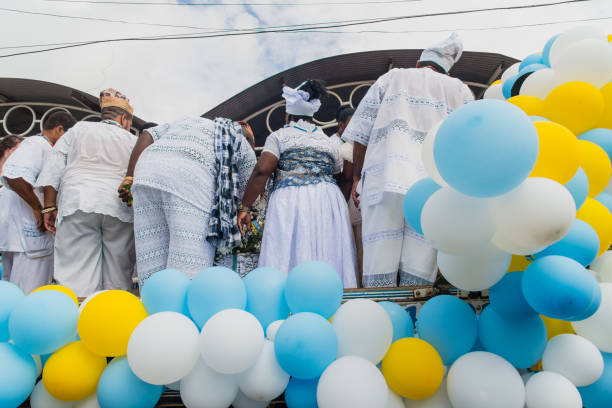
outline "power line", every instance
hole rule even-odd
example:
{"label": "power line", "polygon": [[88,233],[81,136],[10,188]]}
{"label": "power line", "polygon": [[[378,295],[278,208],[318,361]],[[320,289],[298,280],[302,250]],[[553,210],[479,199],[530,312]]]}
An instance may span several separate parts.
{"label": "power line", "polygon": [[287,2],[283,3],[267,2],[236,2],[232,3],[222,2],[196,3],[142,2],[138,2],[128,1],[124,2],[120,1],[105,1],[83,0],[41,0],[47,2],[70,3],[92,4],[105,5],[143,5],[166,6],[295,6],[348,5],[361,5],[384,4],[393,4],[419,2],[425,0],[391,0],[369,1],[351,1],[329,2]]}

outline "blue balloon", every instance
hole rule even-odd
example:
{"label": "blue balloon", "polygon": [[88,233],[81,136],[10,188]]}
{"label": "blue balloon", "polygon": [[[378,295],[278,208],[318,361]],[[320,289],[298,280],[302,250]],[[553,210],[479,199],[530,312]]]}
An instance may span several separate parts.
{"label": "blue balloon", "polygon": [[322,374],[326,367],[336,359],[338,350],[338,344],[337,337],[330,323],[318,314],[307,312],[291,315],[279,328],[274,340],[274,350],[279,364],[283,370],[293,377],[304,380],[317,378]]}
{"label": "blue balloon", "polygon": [[570,181],[565,184],[565,186],[572,196],[574,200],[576,205],[576,209],[579,209],[585,201],[588,195],[589,185],[588,178],[585,171],[580,167],[579,167],[576,173]]}
{"label": "blue balloon", "polygon": [[20,406],[27,398],[35,386],[37,375],[35,362],[30,355],[17,347],[9,343],[0,343],[0,407],[12,408]]}
{"label": "blue balloon", "polygon": [[593,384],[583,387],[578,387],[582,400],[583,406],[587,408],[608,408],[612,406],[612,354],[601,352],[604,360],[604,370],[600,378]]}
{"label": "blue balloon", "polygon": [[469,352],[475,344],[478,334],[478,322],[473,308],[464,301],[456,297],[447,295],[438,295],[427,301],[420,309],[417,321],[417,330],[419,337],[432,345],[439,353],[445,365],[451,365],[456,359]]}
{"label": "blue balloon", "polygon": [[540,314],[552,318],[571,321],[583,320],[590,309],[593,309],[593,304],[597,296],[601,296],[599,285],[595,279],[581,264],[574,260],[566,257],[555,255],[552,255],[537,259],[528,266],[523,275],[522,284],[523,293],[530,306]]}
{"label": "blue balloon", "polygon": [[519,79],[523,76],[537,71],[539,70],[549,68],[545,65],[541,64],[531,64],[529,65],[519,69],[518,77]]}
{"label": "blue balloon", "polygon": [[100,408],[114,408],[118,407],[129,408],[154,408],[160,398],[163,391],[164,387],[160,385],[154,385],[144,382],[134,374],[130,368],[126,357],[120,357],[112,361],[105,369],[98,383],[97,392],[97,397]]}
{"label": "blue balloon", "polygon": [[155,273],[147,279],[141,289],[141,297],[148,314],[152,314],[164,311],[171,311],[183,314],[189,316],[187,301],[187,292],[191,281],[187,275],[179,270],[171,269],[166,269]]}
{"label": "blue balloon", "polygon": [[579,135],[578,138],[581,140],[586,140],[592,142],[596,144],[606,151],[606,152],[611,161],[612,159],[612,130],[605,128],[597,128],[588,131]]}
{"label": "blue balloon", "polygon": [[17,346],[32,355],[50,354],[73,340],[77,328],[78,310],[74,300],[65,294],[54,290],[47,290],[32,293],[23,298],[14,308],[9,320],[9,330],[11,338]]}
{"label": "blue balloon", "polygon": [[377,302],[381,306],[385,309],[391,320],[393,328],[393,336],[392,343],[402,338],[410,337],[414,337],[414,329],[415,327],[410,313],[405,309],[396,303],[388,301]]}
{"label": "blue balloon", "polygon": [[546,327],[541,317],[536,315],[523,319],[504,319],[496,313],[492,307],[488,307],[480,314],[479,323],[479,330],[480,340],[485,349],[504,358],[517,368],[528,368],[537,363],[543,354],[547,341],[547,332]]}
{"label": "blue balloon", "polygon": [[550,59],[550,51],[553,44],[560,34],[557,34],[549,39],[545,45],[542,52],[542,62],[549,67],[551,66]]}
{"label": "blue balloon", "polygon": [[529,116],[529,117],[533,122],[542,121],[550,122],[550,120],[546,118],[539,116]]}
{"label": "blue balloon", "polygon": [[477,197],[489,197],[501,195],[515,188],[526,179],[535,165],[538,153],[538,135],[534,125],[527,115],[516,106],[499,100],[486,99],[469,103],[449,115],[441,125],[437,133],[434,145],[434,158],[441,176],[453,188],[464,194]]}
{"label": "blue balloon", "polygon": [[210,317],[223,310],[232,308],[244,310],[246,306],[247,295],[245,286],[241,278],[236,272],[224,267],[212,267],[206,269],[193,278],[187,292],[187,302],[190,315],[197,325],[201,329]]}
{"label": "blue balloon", "polygon": [[412,185],[405,195],[403,203],[403,211],[406,222],[417,232],[422,235],[423,233],[421,223],[421,213],[426,202],[432,194],[441,188],[434,180],[428,177],[418,181]]}
{"label": "blue balloon", "polygon": [[285,289],[285,297],[291,313],[310,312],[316,313],[328,319],[335,313],[341,303],[343,295],[343,283],[338,273],[329,265],[323,262],[315,261],[308,261],[298,265],[291,270],[287,279]]}
{"label": "blue balloon", "polygon": [[247,299],[246,310],[255,316],[259,321],[265,330],[269,324],[277,320],[286,319],[289,314],[289,310],[285,297],[284,291],[287,278],[286,274],[276,269],[268,267],[260,267],[250,272],[243,280],[247,293]]}
{"label": "blue balloon", "polygon": [[317,389],[319,378],[308,380],[301,380],[291,377],[284,393],[285,401],[287,408],[318,408],[317,397]]}
{"label": "blue balloon", "polygon": [[513,96],[512,95],[512,89],[515,83],[519,78],[519,74],[516,74],[506,79],[506,80],[502,85],[502,93],[505,98],[508,99]]}
{"label": "blue balloon", "polygon": [[582,220],[576,219],[572,227],[564,237],[556,243],[549,246],[539,253],[534,254],[534,258],[537,259],[551,255],[558,255],[570,258],[578,262],[586,267],[596,258],[600,245],[598,236],[594,229],[588,224]]}
{"label": "blue balloon", "polygon": [[494,309],[499,316],[505,319],[524,319],[538,315],[535,311],[526,301],[523,294],[521,285],[523,272],[515,271],[506,274],[498,283],[491,287],[489,293],[490,307]]}
{"label": "blue balloon", "polygon": [[612,195],[604,191],[595,197],[595,199],[606,206],[607,209],[611,212],[612,212]]}
{"label": "blue balloon", "polygon": [[15,307],[25,296],[22,290],[14,284],[10,282],[0,280],[0,342],[6,342],[10,339],[9,328],[9,318],[12,311]]}
{"label": "blue balloon", "polygon": [[542,55],[541,53],[533,53],[524,58],[524,59],[519,66],[519,71],[528,66],[534,64],[543,64]]}

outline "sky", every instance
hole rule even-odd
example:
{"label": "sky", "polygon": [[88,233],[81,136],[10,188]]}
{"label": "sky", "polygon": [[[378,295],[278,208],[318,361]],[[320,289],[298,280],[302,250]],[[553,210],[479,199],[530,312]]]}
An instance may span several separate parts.
{"label": "sky", "polygon": [[[91,45],[43,53],[0,58],[0,77],[28,78],[58,83],[96,95],[103,89],[113,87],[128,95],[138,117],[160,123],[174,120],[185,115],[200,115],[246,88],[272,75],[300,64],[334,55],[371,50],[423,48],[443,39],[455,30],[461,35],[466,50],[502,53],[520,59],[531,53],[540,51],[548,38],[571,27],[587,24],[599,26],[607,33],[612,33],[612,0],[593,0],[578,3],[516,10],[500,10],[445,16],[425,17],[326,30],[322,32],[278,33],[202,39],[118,42]],[[98,4],[65,0],[0,0],[0,55],[43,48],[3,48],[8,47],[133,37],[173,35],[215,30],[240,29],[336,21],[405,16],[485,8],[552,3],[560,0],[363,0],[159,0],[132,0],[119,4]],[[171,3],[167,5],[123,4],[127,2]],[[51,14],[89,18],[80,19],[25,13]],[[197,6],[189,3],[225,3],[221,5]],[[92,19],[122,20],[117,22],[87,20]],[[556,23],[536,26],[525,25]]]}

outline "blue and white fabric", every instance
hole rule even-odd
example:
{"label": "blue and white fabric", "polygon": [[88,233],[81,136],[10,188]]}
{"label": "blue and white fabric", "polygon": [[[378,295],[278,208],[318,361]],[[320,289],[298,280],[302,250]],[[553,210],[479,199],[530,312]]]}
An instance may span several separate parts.
{"label": "blue and white fabric", "polygon": [[284,85],[282,96],[285,100],[286,104],[285,108],[287,113],[292,115],[312,117],[321,107],[321,103],[319,99],[315,99],[309,100],[310,96],[308,92],[299,89],[299,86],[295,89]]}
{"label": "blue and white fabric", "polygon": [[439,43],[424,49],[418,61],[429,61],[437,64],[448,72],[449,72],[452,67],[461,57],[463,49],[463,45],[462,41],[457,33],[453,32],[450,37]]}

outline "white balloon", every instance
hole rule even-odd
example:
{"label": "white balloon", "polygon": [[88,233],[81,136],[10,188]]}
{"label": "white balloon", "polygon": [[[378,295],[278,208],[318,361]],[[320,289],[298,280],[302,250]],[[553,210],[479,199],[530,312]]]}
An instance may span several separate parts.
{"label": "white balloon", "polygon": [[519,73],[520,62],[516,62],[518,63],[513,64],[510,66],[502,73],[501,78],[501,82],[502,84],[506,82],[506,80],[515,75]]}
{"label": "white balloon", "polygon": [[548,69],[542,69],[534,72],[527,77],[520,88],[520,95],[529,95],[537,97],[543,100],[547,97],[550,92],[559,85],[555,71],[547,68]]}
{"label": "white balloon", "polygon": [[483,96],[483,99],[497,99],[506,101],[502,91],[503,87],[501,83],[497,83],[495,84],[490,86],[485,92]]}
{"label": "white balloon", "polygon": [[525,395],[526,403],[528,408],[582,408],[582,400],[580,394],[575,386],[567,379],[558,373],[543,371],[532,376],[527,383],[525,387]]}
{"label": "white balloon", "polygon": [[563,83],[571,81],[582,81],[590,83],[600,89],[612,79],[612,48],[605,39],[586,39],[572,44],[566,48],[557,60],[553,68],[557,74],[558,83]]}
{"label": "white balloon", "polygon": [[392,342],[393,336],[393,328],[391,320],[385,309],[377,303],[368,299],[352,299],[340,306],[333,317],[332,326],[338,338],[338,357],[349,356],[357,356],[362,357],[375,364],[379,363],[386,353]]}
{"label": "white balloon", "polygon": [[493,237],[492,242],[496,247],[506,252],[516,255],[531,255],[539,252],[546,248],[546,247],[535,248],[522,246],[514,242],[510,241],[503,235],[497,232]]}
{"label": "white balloon", "polygon": [[437,168],[434,157],[434,150],[435,138],[438,130],[442,122],[441,121],[430,129],[425,138],[423,144],[422,148],[421,157],[424,167],[429,176],[439,185],[444,187],[449,185],[442,179]]}
{"label": "white balloon", "polygon": [[252,400],[260,402],[269,401],[274,399],[283,393],[289,381],[290,377],[279,365],[274,351],[274,343],[270,340],[266,339],[260,354],[255,363],[245,372],[237,375],[237,381],[240,389],[245,396]]}
{"label": "white balloon", "polygon": [[[553,180],[539,177],[530,177],[515,189],[495,200],[494,215],[498,228],[496,234],[500,236],[494,241],[498,245],[505,242],[518,244],[523,248],[529,248],[535,250],[553,244],[565,236],[572,226],[576,217],[576,211],[575,202],[571,194],[564,186]],[[512,248],[501,247],[504,251],[511,252]]]}
{"label": "white balloon", "polygon": [[278,330],[282,324],[285,320],[278,320],[269,324],[266,330],[266,338],[272,341],[274,341],[274,339]]}
{"label": "white balloon", "polygon": [[78,310],[79,316],[80,314],[88,302],[96,296],[102,293],[108,291],[106,290],[100,290],[98,291],[97,291],[85,298],[80,304]]}
{"label": "white balloon", "polygon": [[270,401],[266,401],[262,402],[252,400],[247,397],[239,390],[237,395],[232,404],[233,408],[265,408],[269,406]]}
{"label": "white balloon", "polygon": [[593,343],[583,337],[573,334],[560,334],[549,340],[542,358],[543,370],[557,373],[562,375],[578,387],[588,386],[598,380],[602,374],[604,369],[604,362],[601,353]]}
{"label": "white balloon", "polygon": [[590,317],[583,321],[572,322],[572,325],[577,334],[589,340],[600,350],[607,353],[612,353],[612,283],[600,283],[601,293],[601,302],[597,311]]}
{"label": "white balloon", "polygon": [[465,354],[454,362],[449,371],[447,382],[447,389],[449,398],[454,408],[523,408],[525,400],[525,389],[520,375],[512,365],[500,356],[487,352],[478,351]]}
{"label": "white balloon", "polygon": [[573,44],[582,40],[589,39],[601,39],[607,41],[605,33],[598,27],[590,25],[586,25],[584,26],[580,26],[574,27],[560,34],[558,38],[553,43],[550,50],[549,57],[550,62],[553,67],[557,64],[559,60],[567,48]]}
{"label": "white balloon", "polygon": [[405,408],[405,406],[403,398],[399,395],[389,388],[388,389],[388,395],[387,404],[386,408]]}
{"label": "white balloon", "polygon": [[74,408],[100,408],[97,398],[97,393],[94,393],[94,394],[87,398],[76,402],[74,406]]}
{"label": "white balloon", "polygon": [[255,363],[262,349],[264,342],[264,334],[260,323],[253,315],[243,310],[235,309],[226,309],[212,316],[203,327],[200,337],[200,352],[205,363],[214,370],[224,374],[236,374],[245,371]]}
{"label": "white balloon", "polygon": [[346,356],[338,359],[329,365],[320,377],[317,389],[317,401],[319,408],[387,408],[388,388],[384,377],[377,367],[368,360],[357,356]]}
{"label": "white balloon", "polygon": [[58,400],[49,394],[44,385],[41,379],[36,385],[33,390],[30,396],[30,408],[73,408],[76,403],[73,401],[64,401]]}
{"label": "white balloon", "polygon": [[589,267],[590,270],[596,272],[597,279],[601,282],[605,282],[612,283],[612,251],[606,251],[592,262]]}
{"label": "white balloon", "polygon": [[487,289],[494,285],[504,276],[507,271],[511,261],[511,255],[491,245],[465,255],[454,255],[438,252],[437,259],[439,269],[441,273],[449,283],[458,288],[469,291],[477,291]]}
{"label": "white balloon", "polygon": [[184,405],[188,408],[228,408],[238,393],[238,386],[234,376],[222,374],[215,371],[206,365],[204,361],[198,358],[197,363],[191,372],[181,380],[180,387],[180,394]]}
{"label": "white balloon", "polygon": [[431,195],[424,205],[421,216],[421,223],[424,234],[434,247],[443,252],[458,255],[464,254],[486,246],[492,238],[495,230],[492,208],[492,199],[470,197],[460,193],[450,187],[444,187]]}
{"label": "white balloon", "polygon": [[405,408],[452,408],[452,406],[448,396],[447,387],[447,377],[445,376],[440,386],[436,392],[431,396],[425,399],[417,400],[405,399]]}
{"label": "white balloon", "polygon": [[183,378],[192,370],[198,359],[198,329],[190,319],[179,313],[166,311],[153,314],[144,319],[133,332],[128,342],[127,355],[128,363],[134,374],[144,381],[151,384],[160,385],[171,384]]}

